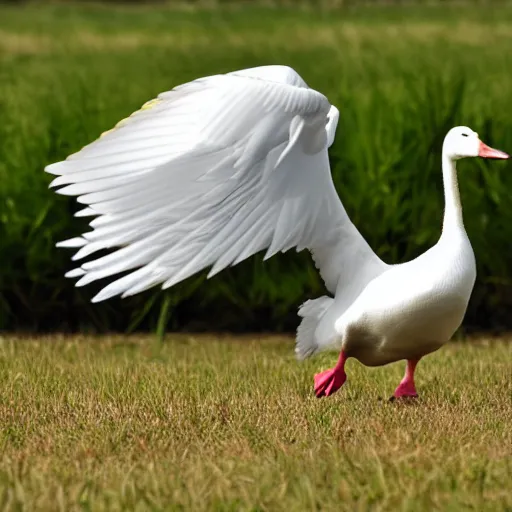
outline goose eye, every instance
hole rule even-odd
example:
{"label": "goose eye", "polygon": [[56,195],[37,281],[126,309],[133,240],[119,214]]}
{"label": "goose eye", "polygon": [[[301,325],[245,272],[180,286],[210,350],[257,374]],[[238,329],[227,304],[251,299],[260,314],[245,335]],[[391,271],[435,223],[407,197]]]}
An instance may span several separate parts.
{"label": "goose eye", "polygon": [[464,133],[463,132],[462,136],[467,137],[468,137],[468,134]]}

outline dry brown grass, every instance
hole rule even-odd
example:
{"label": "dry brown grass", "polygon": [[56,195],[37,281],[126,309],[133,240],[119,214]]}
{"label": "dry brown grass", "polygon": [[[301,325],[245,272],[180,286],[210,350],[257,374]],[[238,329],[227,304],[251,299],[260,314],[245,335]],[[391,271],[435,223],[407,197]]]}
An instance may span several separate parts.
{"label": "dry brown grass", "polygon": [[0,349],[0,444],[2,451],[0,467],[0,502],[6,510],[55,510],[57,505],[64,510],[372,510],[462,510],[509,510],[512,505],[510,482],[512,475],[512,383],[512,344],[501,342],[451,345],[424,360],[418,368],[418,387],[422,396],[413,406],[386,401],[402,375],[401,363],[372,370],[350,360],[347,385],[330,399],[316,400],[312,392],[312,373],[331,364],[334,356],[326,355],[299,365],[294,359],[291,338],[235,338],[172,336],[160,348],[149,338],[44,338],[32,340],[2,338]]}

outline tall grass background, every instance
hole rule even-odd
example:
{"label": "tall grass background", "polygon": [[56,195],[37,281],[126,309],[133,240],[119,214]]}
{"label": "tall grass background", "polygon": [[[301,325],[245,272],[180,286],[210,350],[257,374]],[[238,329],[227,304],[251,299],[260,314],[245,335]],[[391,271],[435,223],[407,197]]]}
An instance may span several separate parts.
{"label": "tall grass background", "polygon": [[[0,329],[120,331],[162,328],[194,330],[290,330],[296,326],[295,308],[304,300],[324,293],[323,285],[306,252],[281,254],[264,263],[260,254],[210,280],[199,274],[165,293],[155,289],[132,298],[93,305],[88,302],[102,283],[77,290],[62,275],[72,267],[68,251],[54,248],[56,242],[76,235],[87,226],[72,214],[79,209],[72,199],[58,196],[47,189],[50,178],[42,168],[79,149],[160,92],[197,77],[266,64],[285,64],[294,67],[310,85],[324,93],[342,111],[337,136],[330,153],[335,184],[351,218],[377,253],[387,262],[396,263],[411,259],[435,243],[440,233],[443,209],[440,155],[443,137],[451,126],[463,124],[474,128],[488,144],[510,152],[512,148],[512,8],[504,6],[402,7],[366,7],[331,10],[255,7],[236,9],[62,5],[0,6]],[[478,261],[478,278],[464,326],[468,329],[504,329],[512,326],[512,244],[512,164],[471,159],[458,164],[465,224]]]}

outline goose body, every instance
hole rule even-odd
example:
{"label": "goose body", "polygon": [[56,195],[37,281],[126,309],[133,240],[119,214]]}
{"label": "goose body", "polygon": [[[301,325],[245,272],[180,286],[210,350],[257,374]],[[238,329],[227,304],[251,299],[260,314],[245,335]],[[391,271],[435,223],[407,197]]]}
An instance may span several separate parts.
{"label": "goose body", "polygon": [[476,269],[472,248],[464,232],[454,240],[445,238],[437,245],[414,260],[391,268],[370,282],[342,316],[335,321],[334,327],[342,342],[340,348],[367,366],[376,366],[403,359],[417,359],[438,349],[450,339],[462,322],[476,277]]}
{"label": "goose body", "polygon": [[413,373],[418,360],[447,342],[462,322],[476,276],[474,255],[463,225],[455,165],[456,160],[465,156],[508,157],[505,153],[486,147],[468,127],[456,127],[448,133],[443,148],[443,177],[446,203],[443,230],[438,244],[414,260],[400,265],[387,265],[373,251],[350,220],[333,186],[327,151],[335,137],[339,111],[322,94],[310,88],[294,70],[285,66],[263,66],[195,80],[162,94],[67,160],[47,166],[46,171],[58,176],[51,185],[64,187],[57,192],[75,197],[87,207],[76,215],[96,217],[89,223],[93,230],[58,245],[79,249],[72,260],[80,260],[107,248],[115,251],[84,263],[66,276],[79,277],[78,286],[121,273],[128,273],[105,287],[92,301],[135,294],[157,285],[168,288],[203,269],[210,268],[209,277],[265,249],[265,258],[292,248],[310,250],[330,295],[308,301],[298,310],[302,320],[297,332],[296,354],[299,360],[326,349],[341,350],[337,367],[315,376],[315,392],[318,397],[331,394],[345,382],[344,364],[351,356],[372,367],[407,358],[407,373],[394,396],[415,395]]}

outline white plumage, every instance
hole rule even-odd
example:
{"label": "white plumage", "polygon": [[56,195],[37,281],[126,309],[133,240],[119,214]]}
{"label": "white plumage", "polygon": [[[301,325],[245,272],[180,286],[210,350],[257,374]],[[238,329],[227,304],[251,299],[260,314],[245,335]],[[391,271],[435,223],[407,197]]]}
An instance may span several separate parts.
{"label": "white plumage", "polygon": [[[77,201],[87,206],[76,216],[95,216],[90,225],[93,230],[58,245],[79,249],[72,259],[78,261],[103,249],[113,249],[109,254],[83,263],[66,276],[80,277],[77,286],[130,271],[101,290],[92,301],[97,302],[117,295],[130,296],[157,285],[167,288],[208,267],[210,276],[265,249],[265,259],[280,251],[309,248],[328,290],[334,295],[307,302],[298,313],[304,318],[298,331],[297,354],[301,359],[322,349],[335,346],[369,364],[381,364],[407,356],[411,343],[419,343],[413,327],[424,314],[416,297],[423,285],[414,283],[416,273],[442,261],[434,254],[404,265],[388,266],[373,252],[348,217],[333,185],[327,152],[334,139],[339,113],[324,95],[308,87],[295,71],[285,66],[266,66],[193,80],[157,97],[91,144],[61,162],[46,166],[46,171],[58,176],[50,185],[63,187],[57,193],[78,197]],[[461,305],[464,311],[474,280],[472,252],[469,244],[462,265]],[[441,337],[458,327],[461,308],[457,306]],[[444,343],[434,332],[421,346],[428,348]],[[390,304],[391,311],[384,312],[379,296]],[[384,284],[377,283],[389,272]],[[404,330],[395,325],[402,320]],[[449,243],[448,253],[456,246]],[[442,282],[434,291],[443,290]],[[409,341],[402,339],[406,331]]]}

